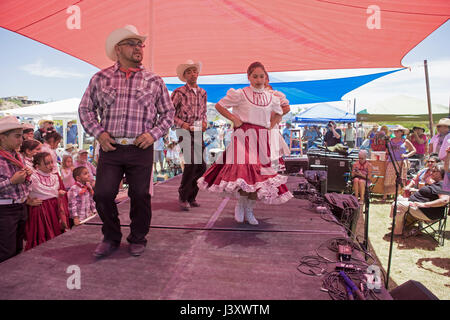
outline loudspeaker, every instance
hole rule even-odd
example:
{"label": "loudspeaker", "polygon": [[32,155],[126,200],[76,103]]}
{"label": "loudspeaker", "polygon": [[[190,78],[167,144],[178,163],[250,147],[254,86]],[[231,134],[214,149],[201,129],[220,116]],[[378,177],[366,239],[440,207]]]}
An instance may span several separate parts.
{"label": "loudspeaker", "polygon": [[409,280],[391,291],[390,294],[394,300],[439,300],[435,295],[419,282],[413,280]]}
{"label": "loudspeaker", "polygon": [[286,173],[297,173],[302,169],[304,173],[308,169],[309,165],[309,162],[307,157],[293,157],[287,156],[289,157],[284,157],[283,160],[285,161]]}
{"label": "loudspeaker", "polygon": [[328,192],[330,191],[341,192],[345,189],[347,181],[347,177],[350,173],[351,162],[352,160],[348,158],[328,158],[326,162],[328,169]]}

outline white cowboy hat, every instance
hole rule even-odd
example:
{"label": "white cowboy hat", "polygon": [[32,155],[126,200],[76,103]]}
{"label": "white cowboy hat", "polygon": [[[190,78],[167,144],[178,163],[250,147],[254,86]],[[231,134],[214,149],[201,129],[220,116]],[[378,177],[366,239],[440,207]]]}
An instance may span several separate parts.
{"label": "white cowboy hat", "polygon": [[181,81],[186,82],[186,80],[184,76],[184,73],[188,68],[195,67],[197,68],[198,73],[200,73],[202,65],[202,63],[200,62],[195,62],[192,60],[187,60],[186,62],[177,66],[176,71],[178,77]]}
{"label": "white cowboy hat", "polygon": [[442,118],[442,120],[441,118],[436,126],[438,127],[441,126],[449,126],[450,128],[450,119],[448,118]]}
{"label": "white cowboy hat", "polygon": [[132,25],[126,25],[125,27],[117,29],[111,32],[107,38],[105,46],[106,54],[111,60],[115,61],[117,60],[117,56],[114,49],[116,44],[125,39],[138,39],[144,42],[148,36],[140,35],[136,27]]}
{"label": "white cowboy hat", "polygon": [[18,129],[23,129],[24,127],[15,116],[6,116],[0,119],[0,133],[3,133],[11,130]]}

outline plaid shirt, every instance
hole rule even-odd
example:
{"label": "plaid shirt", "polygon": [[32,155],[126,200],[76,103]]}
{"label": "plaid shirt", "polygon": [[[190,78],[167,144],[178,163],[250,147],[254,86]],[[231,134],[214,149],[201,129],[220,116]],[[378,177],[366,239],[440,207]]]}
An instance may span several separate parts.
{"label": "plaid shirt", "polygon": [[[30,192],[30,188],[31,180],[27,180],[23,183],[19,184],[11,184],[10,178],[17,172],[21,170],[17,166],[13,164],[0,155],[0,199],[26,200]],[[11,153],[14,156],[21,156],[15,151]],[[23,158],[21,158],[21,159],[23,163]]]}
{"label": "plaid shirt", "polygon": [[186,85],[178,88],[173,91],[171,97],[176,111],[174,121],[175,125],[179,128],[181,128],[184,122],[188,123],[189,125],[193,125],[195,121],[200,121],[207,122],[207,95],[205,90],[199,87],[197,89],[197,94],[187,83]]}
{"label": "plaid shirt", "polygon": [[81,194],[80,193],[83,189],[78,182],[72,186],[68,192],[68,204],[70,216],[72,218],[77,217],[81,220],[83,220],[90,216],[95,209],[95,203],[92,196],[88,190]]}
{"label": "plaid shirt", "polygon": [[120,66],[117,62],[115,65],[100,71],[93,76],[79,106],[79,117],[85,131],[96,138],[105,131],[115,138],[135,138],[144,133],[150,133],[155,141],[166,134],[168,130],[173,124],[174,108],[163,80],[158,75],[145,70],[141,65],[141,70],[132,74],[128,80],[125,73],[119,70]]}

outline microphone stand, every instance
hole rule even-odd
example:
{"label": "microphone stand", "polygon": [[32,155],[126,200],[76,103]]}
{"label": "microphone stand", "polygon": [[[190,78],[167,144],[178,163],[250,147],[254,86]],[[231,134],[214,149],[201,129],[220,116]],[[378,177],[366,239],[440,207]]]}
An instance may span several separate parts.
{"label": "microphone stand", "polygon": [[[364,239],[363,246],[366,252],[368,251],[368,240],[369,220],[369,215],[370,197],[368,183],[368,176],[369,170],[368,168],[366,173],[365,188],[365,208],[364,212],[365,218],[365,222]],[[368,257],[366,253],[365,257],[366,261]]]}
{"label": "microphone stand", "polygon": [[388,288],[390,271],[392,255],[393,244],[393,240],[395,225],[395,220],[397,212],[397,204],[398,192],[398,188],[401,183],[401,173],[397,167],[397,163],[392,155],[392,148],[391,143],[389,139],[386,139],[385,144],[389,154],[390,159],[394,168],[396,176],[395,185],[395,196],[393,212],[392,228],[391,232],[390,241],[390,245],[387,271],[385,287]]}

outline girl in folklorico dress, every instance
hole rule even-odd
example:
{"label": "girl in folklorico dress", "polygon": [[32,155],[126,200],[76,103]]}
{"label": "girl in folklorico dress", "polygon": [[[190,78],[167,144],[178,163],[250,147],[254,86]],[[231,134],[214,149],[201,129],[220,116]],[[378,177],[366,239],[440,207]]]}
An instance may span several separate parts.
{"label": "girl in folklorico dress", "polygon": [[53,169],[53,173],[58,173],[58,164],[59,166],[58,157],[56,151],[57,148],[62,139],[61,135],[55,131],[51,131],[44,134],[44,142],[41,148],[41,152],[48,152],[52,157],[52,158],[54,165]]}
{"label": "girl in folklorico dress", "polygon": [[23,157],[25,163],[29,168],[33,169],[33,156],[38,153],[41,152],[41,148],[42,144],[37,140],[31,139],[33,140],[24,140],[20,148],[20,152]]}
{"label": "girl in folklorico dress", "polygon": [[58,175],[52,172],[55,165],[50,154],[46,152],[42,152],[37,154],[33,157],[33,161],[35,169],[31,177],[32,184],[29,198],[39,199],[35,204],[28,206],[28,219],[26,223],[26,245],[25,250],[30,249],[61,234],[68,226],[68,213],[67,202],[57,200],[66,194],[60,182],[61,181]]}
{"label": "girl in folklorico dress", "polygon": [[74,170],[73,163],[73,159],[71,155],[66,154],[63,157],[60,170],[62,182],[63,182],[65,190],[68,191],[75,183],[75,181],[73,175],[73,168]]}
{"label": "girl in folklorico dress", "polygon": [[[274,127],[276,114],[281,115],[283,111],[280,105],[280,99],[265,89],[266,73],[264,66],[260,62],[255,62],[248,67],[247,74],[251,85],[239,90],[230,89],[225,97],[216,104],[216,109],[225,117],[234,123],[234,130],[231,141],[226,150],[198,181],[199,189],[226,194],[233,194],[239,197],[235,210],[235,220],[241,223],[245,220],[252,225],[257,225],[258,221],[253,215],[253,208],[257,199],[267,204],[282,204],[293,197],[285,185],[287,177],[279,174],[272,168],[270,159],[280,157],[272,154],[279,151],[278,139],[280,134],[271,134],[270,129]],[[233,108],[231,112],[226,109]],[[271,142],[275,142],[273,148]]]}

